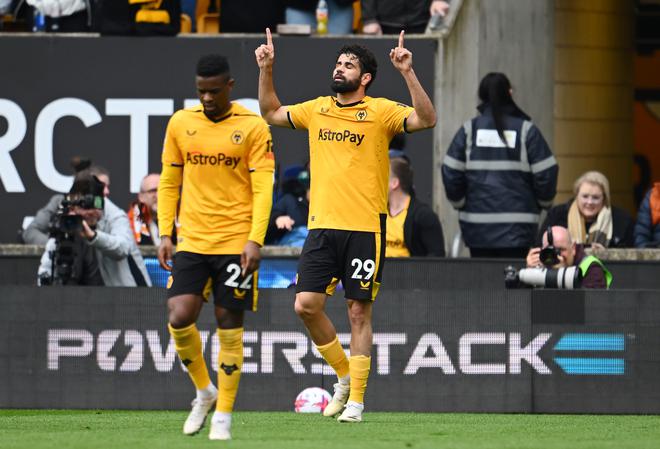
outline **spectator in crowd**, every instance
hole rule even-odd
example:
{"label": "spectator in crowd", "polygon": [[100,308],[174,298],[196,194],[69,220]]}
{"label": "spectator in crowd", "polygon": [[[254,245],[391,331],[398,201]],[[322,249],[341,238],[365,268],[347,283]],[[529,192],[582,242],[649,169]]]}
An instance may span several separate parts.
{"label": "spectator in crowd", "polygon": [[657,182],[647,193],[640,205],[637,217],[637,221],[634,228],[634,240],[635,246],[639,248],[650,247],[656,247],[660,246],[660,182]]}
{"label": "spectator in crowd", "polygon": [[406,159],[399,157],[390,159],[390,172],[388,190],[388,212],[386,230],[386,257],[434,256],[439,257],[445,257],[444,240],[441,224],[437,216],[429,206],[416,199],[413,187],[413,171]]}
{"label": "spectator in crowd", "polygon": [[221,4],[220,25],[220,31],[223,33],[261,33],[267,27],[275,30],[277,24],[284,23],[284,5],[283,0],[222,0]]}
{"label": "spectator in crowd", "polygon": [[95,15],[96,23],[94,29],[104,35],[127,35],[150,36],[172,36],[178,34],[181,28],[181,0],[149,0],[109,1],[98,1],[96,7],[98,11]]}
{"label": "spectator in crowd", "polygon": [[[353,9],[352,4],[357,0],[326,0],[328,9],[328,34],[339,34],[341,35],[352,34],[353,29]],[[310,0],[284,0],[285,8],[285,16],[287,24],[303,24],[310,25],[312,30],[316,29],[316,14],[317,2]]]}
{"label": "spectator in crowd", "polygon": [[409,163],[411,162],[405,150],[406,142],[405,138],[405,134],[401,133],[394,136],[390,142],[389,147],[389,159],[398,158],[403,158]]}
{"label": "spectator in crowd", "polygon": [[403,30],[407,33],[424,33],[431,16],[436,15],[446,16],[449,9],[449,2],[441,0],[361,0],[361,6],[363,25],[363,33],[376,35],[387,34],[396,34]]}
{"label": "spectator in crowd", "polygon": [[34,8],[35,17],[39,14],[43,16],[44,20],[44,27],[43,31],[54,32],[87,32],[92,31],[92,20],[94,16],[93,6],[95,5],[95,1],[91,0],[27,0],[27,4]]}
{"label": "spectator in crowd", "polygon": [[[64,197],[62,194],[54,194],[47,204],[37,212],[33,220],[22,233],[22,238],[24,243],[29,244],[45,245],[49,237],[49,228],[51,221]],[[92,165],[90,160],[76,157],[70,162],[76,174],[81,171],[87,169],[103,183],[103,196],[107,198],[110,193],[110,178],[108,170],[98,165]]]}
{"label": "spectator in crowd", "polygon": [[[62,239],[49,238],[42,256],[38,272],[40,284],[54,283],[58,282],[83,285],[128,286],[152,286],[140,252],[133,238],[127,215],[107,198],[103,197],[104,184],[88,169],[77,173],[67,199],[75,203],[70,209],[68,214],[82,217],[79,231],[72,233],[72,250],[61,255],[71,254],[72,262],[56,256],[57,252],[62,249]],[[76,200],[92,197],[91,204],[83,205],[75,204]],[[65,262],[69,268],[63,271],[61,261]]]}
{"label": "spectator in crowd", "polygon": [[511,95],[511,84],[503,73],[489,73],[481,81],[478,93],[481,103],[478,107],[480,115],[468,121],[458,130],[445,156],[442,167],[443,182],[448,200],[459,212],[459,220],[463,239],[473,257],[492,257],[523,258],[535,240],[541,208],[550,208],[556,192],[558,169],[555,159],[540,131],[530,120],[529,116],[518,107]]}
{"label": "spectator in crowd", "polygon": [[9,14],[12,10],[13,0],[0,0],[0,15],[2,15]]}
{"label": "spectator in crowd", "polygon": [[140,186],[140,192],[138,193],[137,200],[131,203],[127,212],[130,224],[132,228],[136,243],[139,245],[160,245],[160,239],[158,227],[157,210],[157,194],[160,175],[156,173],[151,173],[144,177]]}
{"label": "spectator in crowd", "polygon": [[[575,197],[566,203],[551,208],[541,228],[545,229],[549,226],[560,226],[567,227],[572,239],[575,243],[598,247],[632,247],[634,222],[630,216],[625,210],[612,206],[608,179],[602,173],[595,171],[588,171],[581,176],[574,182],[574,191]],[[542,238],[539,234],[538,243]]]}
{"label": "spectator in crowd", "polygon": [[285,170],[282,190],[283,194],[279,200],[273,205],[266,240],[267,244],[302,247],[308,233],[307,224],[309,209],[310,180],[308,171],[301,166],[295,166]]}
{"label": "spectator in crowd", "polygon": [[551,230],[552,240],[552,246],[556,249],[558,262],[556,265],[546,268],[558,268],[563,267],[578,266],[582,277],[582,288],[589,288],[600,289],[609,288],[612,281],[612,276],[603,263],[599,259],[592,255],[586,255],[584,249],[584,245],[578,244],[572,240],[568,229],[561,226],[552,226],[543,233],[542,240],[542,248],[536,247],[529,250],[526,260],[528,268],[539,268],[544,266],[540,259],[541,250],[549,246],[548,232]]}

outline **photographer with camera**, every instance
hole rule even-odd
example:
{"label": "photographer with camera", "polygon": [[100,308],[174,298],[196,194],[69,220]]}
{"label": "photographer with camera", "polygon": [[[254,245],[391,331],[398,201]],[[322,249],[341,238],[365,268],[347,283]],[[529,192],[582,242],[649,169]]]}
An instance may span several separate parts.
{"label": "photographer with camera", "polygon": [[[547,269],[561,270],[562,268],[577,267],[576,276],[580,281],[577,286],[593,289],[603,289],[611,287],[612,275],[598,258],[592,255],[586,255],[583,245],[574,243],[567,228],[559,226],[552,226],[547,229],[542,238],[543,248],[536,247],[529,250],[526,260],[528,269]],[[562,275],[569,271],[561,271]],[[521,281],[526,283],[521,275]]]}
{"label": "photographer with camera", "polygon": [[105,185],[89,170],[83,170],[76,174],[72,188],[60,203],[50,225],[49,237],[38,271],[38,285],[94,285],[117,286],[150,286],[151,284],[142,256],[134,240],[126,213],[119,208],[103,195]]}
{"label": "photographer with camera", "polygon": [[[63,194],[58,193],[51,197],[47,204],[37,211],[32,221],[22,233],[21,237],[24,243],[28,244],[45,245],[49,238],[49,234],[50,224],[62,201],[65,198]],[[70,164],[75,174],[87,169],[92,174],[96,176],[104,185],[103,196],[107,198],[110,193],[110,175],[107,169],[98,165],[92,164],[92,160],[77,156],[71,160]]]}

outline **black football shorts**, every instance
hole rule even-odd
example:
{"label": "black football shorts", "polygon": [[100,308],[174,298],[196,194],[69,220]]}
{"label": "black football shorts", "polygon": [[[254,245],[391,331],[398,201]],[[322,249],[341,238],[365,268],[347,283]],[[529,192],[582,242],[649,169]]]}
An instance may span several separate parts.
{"label": "black football shorts", "polygon": [[258,302],[258,275],[257,271],[245,277],[241,276],[240,255],[207,255],[181,251],[175,254],[173,258],[173,269],[167,285],[169,298],[184,294],[201,295],[206,302],[213,291],[214,304],[228,309],[256,311]]}
{"label": "black football shorts", "polygon": [[303,247],[299,261],[297,277],[296,292],[312,292],[333,294],[339,281],[341,281],[345,291],[346,299],[363,300],[375,300],[380,286],[384,259],[386,234],[383,226],[382,233],[325,229],[316,229],[310,230]]}

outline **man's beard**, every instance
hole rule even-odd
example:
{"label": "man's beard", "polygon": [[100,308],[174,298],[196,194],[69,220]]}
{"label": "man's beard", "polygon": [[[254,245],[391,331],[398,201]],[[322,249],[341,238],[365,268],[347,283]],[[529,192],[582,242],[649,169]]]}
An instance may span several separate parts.
{"label": "man's beard", "polygon": [[336,93],[348,93],[357,91],[360,85],[360,80],[358,79],[351,81],[343,79],[344,80],[336,80],[334,78],[331,84],[331,89]]}

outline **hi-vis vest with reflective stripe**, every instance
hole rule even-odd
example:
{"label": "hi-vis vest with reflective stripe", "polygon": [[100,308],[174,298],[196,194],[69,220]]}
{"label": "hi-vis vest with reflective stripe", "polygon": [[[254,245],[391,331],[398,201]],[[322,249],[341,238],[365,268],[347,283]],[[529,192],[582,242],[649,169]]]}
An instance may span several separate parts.
{"label": "hi-vis vest with reflective stripe", "polygon": [[524,248],[532,245],[536,236],[540,210],[550,206],[555,195],[558,168],[553,154],[539,130],[533,123],[520,116],[503,116],[503,142],[495,128],[494,118],[487,108],[482,114],[468,121],[458,130],[449,147],[442,166],[442,179],[447,197],[453,206],[458,209],[461,232],[466,245],[471,248]]}
{"label": "hi-vis vest with reflective stripe", "polygon": [[[473,144],[472,119],[462,124],[466,137],[465,163],[446,155],[443,163],[457,170],[517,171],[535,174],[556,165],[556,160],[553,155],[539,162],[533,164],[529,164],[526,140],[532,123],[528,120],[523,121],[520,133],[520,157],[519,161],[511,160],[471,160],[470,156]],[[479,213],[459,211],[459,219],[466,222],[475,223],[532,223],[537,224],[539,220],[539,214],[533,213],[514,213],[510,212],[494,213]],[[503,133],[507,142],[506,146],[500,138],[496,130],[490,129],[478,129],[475,138],[476,145],[480,147],[507,147],[515,148],[517,132],[513,130],[505,130]],[[537,200],[541,207],[548,207],[552,206],[552,200],[547,201]],[[453,204],[456,208],[463,205]]]}
{"label": "hi-vis vest with reflective stripe", "polygon": [[609,290],[609,288],[613,279],[613,276],[601,261],[593,255],[590,255],[583,258],[578,267],[582,276],[582,277],[586,276],[587,271],[592,264],[595,263],[601,267],[605,275],[606,279],[606,285]]}

